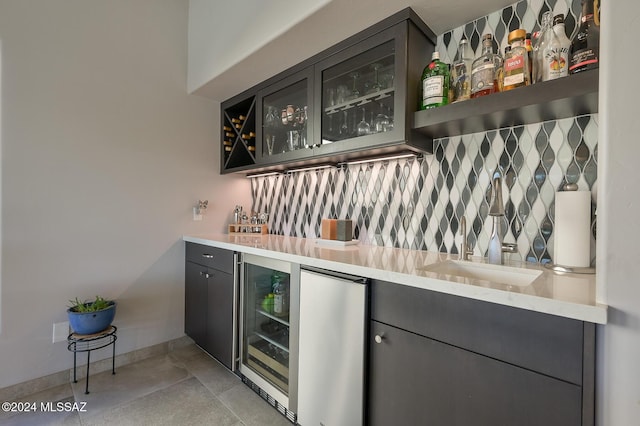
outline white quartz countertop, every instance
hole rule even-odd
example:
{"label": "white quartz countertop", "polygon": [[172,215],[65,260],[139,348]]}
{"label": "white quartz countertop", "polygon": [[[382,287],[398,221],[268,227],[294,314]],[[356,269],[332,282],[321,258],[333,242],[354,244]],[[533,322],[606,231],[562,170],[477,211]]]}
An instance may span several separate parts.
{"label": "white quartz countertop", "polygon": [[[505,267],[486,265],[490,268],[503,268],[506,272],[510,267],[524,268],[534,274],[541,272],[529,285],[513,285],[425,270],[440,262],[457,260],[458,256],[435,252],[374,246],[360,244],[341,247],[323,244],[314,239],[267,235],[202,234],[182,236],[184,241],[277,259],[310,266],[449,294],[600,324],[605,324],[607,320],[607,306],[596,302],[596,275],[554,273],[535,263],[509,261]],[[471,257],[470,263],[486,263],[485,258]]]}

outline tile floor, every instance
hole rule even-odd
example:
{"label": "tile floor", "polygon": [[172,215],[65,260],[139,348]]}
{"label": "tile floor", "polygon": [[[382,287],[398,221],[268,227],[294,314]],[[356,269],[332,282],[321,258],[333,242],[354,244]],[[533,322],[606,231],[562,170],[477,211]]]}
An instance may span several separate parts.
{"label": "tile floor", "polygon": [[[0,412],[0,424],[5,425],[139,425],[202,425],[291,426],[290,422],[244,384],[241,380],[196,346],[192,344],[178,348],[167,354],[149,358],[117,368],[115,376],[109,371],[91,375],[89,383],[90,394],[84,395],[84,380],[55,387],[20,399],[21,402],[37,403],[38,412],[22,413],[10,413]],[[76,401],[78,409],[85,402],[84,411],[60,412],[40,412],[41,402],[51,402],[55,408],[58,402],[67,403],[71,408]]]}

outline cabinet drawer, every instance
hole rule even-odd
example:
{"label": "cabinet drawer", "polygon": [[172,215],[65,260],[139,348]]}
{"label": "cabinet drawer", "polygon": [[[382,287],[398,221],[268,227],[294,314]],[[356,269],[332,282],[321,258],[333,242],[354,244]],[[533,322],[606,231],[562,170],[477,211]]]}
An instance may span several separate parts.
{"label": "cabinet drawer", "polygon": [[374,320],[512,364],[580,385],[583,381],[583,356],[586,346],[593,343],[589,338],[585,344],[584,328],[592,325],[575,320],[426,290],[374,280],[372,284],[371,303],[371,316]]}
{"label": "cabinet drawer", "polygon": [[234,265],[233,260],[233,251],[204,245],[186,242],[186,260],[192,262],[212,268],[226,273],[233,274]]}

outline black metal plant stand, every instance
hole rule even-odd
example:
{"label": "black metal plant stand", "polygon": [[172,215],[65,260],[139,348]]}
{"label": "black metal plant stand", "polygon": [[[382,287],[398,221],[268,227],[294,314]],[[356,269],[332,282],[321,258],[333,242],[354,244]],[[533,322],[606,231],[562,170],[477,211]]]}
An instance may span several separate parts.
{"label": "black metal plant stand", "polygon": [[67,338],[68,344],[68,350],[74,353],[74,359],[73,366],[74,378],[73,382],[77,383],[76,373],[77,357],[77,352],[87,352],[87,364],[86,379],[85,394],[89,394],[88,386],[89,382],[90,356],[91,351],[103,348],[112,345],[112,374],[115,374],[115,343],[117,339],[116,330],[117,332],[117,326],[110,326],[110,327],[101,332],[89,335],[83,335],[75,333],[71,333]]}

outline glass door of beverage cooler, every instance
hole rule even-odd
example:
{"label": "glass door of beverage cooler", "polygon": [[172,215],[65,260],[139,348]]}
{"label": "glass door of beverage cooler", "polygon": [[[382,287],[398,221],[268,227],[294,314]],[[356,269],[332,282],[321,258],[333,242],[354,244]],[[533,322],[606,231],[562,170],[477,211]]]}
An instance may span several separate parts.
{"label": "glass door of beverage cooler", "polygon": [[396,29],[391,29],[336,54],[316,66],[316,78],[321,79],[321,111],[316,113],[320,123],[321,143],[320,152],[329,153],[384,144],[391,140],[403,139],[404,124],[395,122],[396,116],[403,107],[404,91],[397,89],[406,86],[406,77],[399,70],[397,51],[402,49]]}
{"label": "glass door of beverage cooler", "polygon": [[294,411],[297,382],[297,319],[299,279],[299,266],[272,259],[244,254],[243,259],[242,294],[242,339],[240,372],[265,391],[288,410]]}
{"label": "glass door of beverage cooler", "polygon": [[312,111],[312,89],[311,84],[312,68],[308,68],[273,84],[262,90],[258,93],[257,113],[263,122],[258,137],[260,144],[259,159],[261,163],[270,164],[296,159],[309,154],[309,149],[314,144],[313,140]]}

